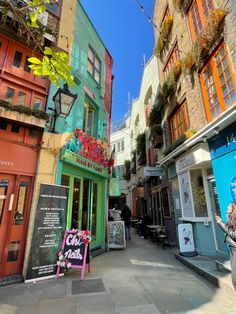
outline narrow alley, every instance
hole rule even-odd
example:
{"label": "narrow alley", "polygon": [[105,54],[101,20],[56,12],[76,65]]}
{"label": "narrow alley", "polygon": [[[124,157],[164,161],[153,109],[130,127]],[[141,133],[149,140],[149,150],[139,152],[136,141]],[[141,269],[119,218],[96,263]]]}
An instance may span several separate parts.
{"label": "narrow alley", "polygon": [[168,248],[162,250],[147,239],[141,239],[133,229],[132,240],[128,241],[126,250],[113,250],[92,258],[91,273],[86,273],[84,282],[79,280],[80,271],[70,270],[64,277],[57,280],[49,280],[38,282],[34,284],[18,284],[0,288],[0,314],[59,314],[106,313],[110,314],[115,313],[139,314],[172,313],[219,313],[230,314],[236,313],[234,296],[228,294],[222,289],[217,288],[182,264],[174,258],[175,250]]}

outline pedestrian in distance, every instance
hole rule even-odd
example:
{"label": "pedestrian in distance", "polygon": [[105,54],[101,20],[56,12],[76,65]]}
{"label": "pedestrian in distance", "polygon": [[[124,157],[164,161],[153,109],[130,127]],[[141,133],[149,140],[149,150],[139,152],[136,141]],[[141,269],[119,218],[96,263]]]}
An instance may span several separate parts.
{"label": "pedestrian in distance", "polygon": [[121,213],[121,217],[124,222],[125,226],[125,234],[126,240],[131,240],[131,219],[132,215],[131,211],[127,205],[125,204],[123,209]]}
{"label": "pedestrian in distance", "polygon": [[230,252],[231,272],[232,282],[235,289],[236,291],[236,202],[231,202],[228,206],[226,214],[227,219],[227,223],[224,223],[220,217],[218,216],[215,217],[216,220],[221,229],[225,232],[225,243],[229,244]]}

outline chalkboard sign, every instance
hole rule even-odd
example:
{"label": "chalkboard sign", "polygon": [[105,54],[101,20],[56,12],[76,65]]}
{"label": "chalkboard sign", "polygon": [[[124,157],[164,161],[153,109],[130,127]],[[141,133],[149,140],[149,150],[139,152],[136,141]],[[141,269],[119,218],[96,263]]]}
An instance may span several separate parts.
{"label": "chalkboard sign", "polygon": [[69,188],[62,186],[45,184],[41,184],[36,212],[33,235],[31,245],[29,260],[25,282],[35,281],[44,278],[54,278],[57,270],[57,254],[60,249],[66,224],[67,212],[68,194]]}
{"label": "chalkboard sign", "polygon": [[84,231],[80,230],[66,230],[65,232],[61,250],[58,256],[58,261],[57,263],[58,267],[57,271],[56,278],[58,278],[61,268],[73,268],[82,269],[81,276],[81,280],[83,280],[85,271],[86,261],[88,261],[90,270],[90,263],[87,257],[89,239],[90,239],[88,230]]}
{"label": "chalkboard sign", "polygon": [[109,221],[108,224],[108,249],[121,249],[126,247],[125,234],[124,221]]}

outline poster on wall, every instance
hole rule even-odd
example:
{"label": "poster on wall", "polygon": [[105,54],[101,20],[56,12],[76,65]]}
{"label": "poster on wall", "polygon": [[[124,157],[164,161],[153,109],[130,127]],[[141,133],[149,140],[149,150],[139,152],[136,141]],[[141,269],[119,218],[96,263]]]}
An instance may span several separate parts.
{"label": "poster on wall", "polygon": [[188,224],[179,224],[178,227],[178,235],[179,241],[180,255],[189,256],[196,256],[196,254],[194,242],[192,226],[190,223],[186,223]]}
{"label": "poster on wall", "polygon": [[[90,240],[89,231],[87,230],[66,230],[65,232],[61,250],[58,255],[56,279],[57,277],[58,279],[61,269],[70,269],[68,268],[77,269],[81,269],[81,280],[83,280],[86,266],[86,262],[88,251],[88,245]],[[88,270],[90,271],[90,262],[89,260]]]}
{"label": "poster on wall", "polygon": [[57,255],[60,250],[64,232],[66,228],[67,210],[69,187],[45,184],[41,184],[36,212],[34,228],[28,265],[25,283],[39,280],[43,278],[46,279],[55,277],[57,265]]}
{"label": "poster on wall", "polygon": [[124,221],[109,221],[108,224],[108,249],[125,249],[126,247],[125,234],[125,230]]}
{"label": "poster on wall", "polygon": [[194,215],[193,211],[192,198],[190,184],[189,177],[189,173],[187,172],[185,172],[179,175],[179,183],[181,199],[182,209],[183,213],[183,217],[193,217]]}

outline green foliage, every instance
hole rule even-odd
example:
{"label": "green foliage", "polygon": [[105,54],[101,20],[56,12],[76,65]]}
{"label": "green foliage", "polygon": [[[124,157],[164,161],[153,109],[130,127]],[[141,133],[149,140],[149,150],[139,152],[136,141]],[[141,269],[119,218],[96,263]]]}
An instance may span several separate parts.
{"label": "green foliage", "polygon": [[135,150],[131,152],[132,156],[131,163],[132,165],[131,172],[132,174],[136,174],[136,150]]}
{"label": "green foliage", "polygon": [[73,76],[70,72],[71,68],[68,64],[69,60],[68,58],[68,54],[64,52],[53,52],[51,48],[47,47],[45,47],[44,52],[44,56],[42,60],[39,59],[35,57],[31,57],[27,59],[31,64],[29,67],[33,69],[35,75],[42,76],[47,76],[58,88],[60,85],[60,80],[65,81],[68,85],[69,87],[73,85],[74,84],[74,80]]}
{"label": "green foliage", "polygon": [[131,161],[129,160],[125,160],[125,169],[126,169],[125,173],[123,177],[125,178],[123,179],[130,180],[131,174]]}
{"label": "green foliage", "polygon": [[150,128],[151,128],[157,124],[160,124],[162,119],[161,112],[161,108],[157,106],[154,106],[151,111],[149,117],[149,124]]}
{"label": "green foliage", "polygon": [[163,135],[163,130],[161,124],[155,124],[157,125],[153,125],[151,129],[150,136],[152,138],[157,135]]}
{"label": "green foliage", "polygon": [[139,134],[136,139],[137,147],[136,145],[137,154],[140,155],[144,155],[142,154],[146,153],[146,137],[145,132],[140,134]]}
{"label": "green foliage", "polygon": [[173,151],[179,146],[186,140],[186,136],[184,133],[179,139],[170,145],[168,147],[164,152],[164,154],[165,156],[172,152]]}
{"label": "green foliage", "polygon": [[[30,22],[28,22],[28,26],[35,28],[39,28],[38,20],[39,16],[39,14],[43,13],[46,9],[46,4],[50,4],[51,2],[51,0],[42,0],[44,1],[38,0],[33,0],[28,2],[27,6],[31,8],[31,12],[30,10],[29,15]],[[59,2],[58,1],[58,0],[54,0],[53,3]]]}
{"label": "green foliage", "polygon": [[0,107],[2,107],[10,111],[16,111],[20,113],[25,114],[30,116],[31,115],[36,116],[34,117],[42,119],[48,121],[49,121],[50,116],[44,111],[36,109],[32,109],[28,107],[21,105],[17,105],[15,106],[4,100],[0,100]]}
{"label": "green foliage", "polygon": [[[54,32],[48,27],[43,25],[40,20],[40,16],[46,9],[46,4],[54,4],[58,2],[58,0],[36,0],[24,1],[24,6],[17,6],[13,0],[0,0],[1,4],[0,5],[1,11],[3,16],[8,16],[9,10],[12,14],[12,19],[18,26],[18,36],[23,37],[27,44],[31,46],[34,45],[34,51],[36,51],[43,55],[42,60],[34,56],[28,59],[31,64],[29,67],[33,69],[35,75],[40,76],[38,77],[44,76],[48,77],[50,81],[59,87],[61,82],[67,83],[68,87],[74,85],[74,78],[71,72],[71,68],[69,65],[69,61],[68,54],[64,52],[57,52],[48,47],[44,47],[44,39],[46,33],[52,34]],[[8,19],[4,19],[5,25]]]}

